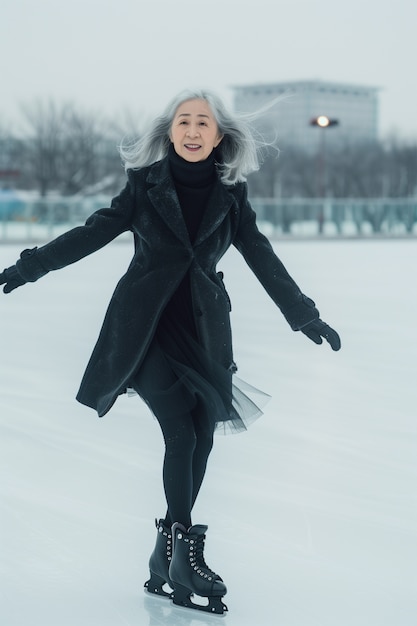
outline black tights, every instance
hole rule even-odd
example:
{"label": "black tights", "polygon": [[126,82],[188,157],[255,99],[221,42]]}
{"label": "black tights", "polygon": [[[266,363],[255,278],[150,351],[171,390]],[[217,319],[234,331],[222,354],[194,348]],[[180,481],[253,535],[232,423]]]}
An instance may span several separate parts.
{"label": "black tights", "polygon": [[168,509],[165,521],[169,527],[175,522],[181,522],[187,529],[191,524],[191,512],[202,484],[206,469],[207,461],[213,445],[213,432],[204,422],[201,418],[202,412],[197,416],[197,410],[165,419],[157,416],[165,440],[165,452],[163,470],[164,489],[168,505]]}
{"label": "black tights", "polygon": [[168,508],[165,521],[169,527],[175,522],[181,522],[187,529],[191,524],[191,512],[204,478],[208,458],[212,448],[214,427],[203,406],[198,403],[194,408],[181,411],[187,404],[183,397],[180,385],[157,341],[154,339],[140,370],[132,384],[136,391],[143,397],[154,413],[160,425],[165,443],[165,452],[163,468],[163,482]]}

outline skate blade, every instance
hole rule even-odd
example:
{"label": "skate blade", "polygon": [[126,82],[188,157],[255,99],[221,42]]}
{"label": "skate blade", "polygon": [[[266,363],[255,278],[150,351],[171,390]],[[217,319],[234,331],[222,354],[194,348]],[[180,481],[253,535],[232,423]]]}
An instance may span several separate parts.
{"label": "skate blade", "polygon": [[183,587],[176,587],[172,595],[173,603],[177,606],[189,609],[197,610],[213,614],[222,615],[229,610],[222,600],[220,596],[211,596],[207,598],[208,604],[200,604],[191,600],[191,595],[195,597],[190,590]]}
{"label": "skate blade", "polygon": [[162,587],[166,584],[168,588],[170,586],[165,581],[165,580],[155,574],[152,573],[150,579],[144,583],[144,587],[147,592],[154,595],[165,598],[172,599],[173,595],[172,591],[168,592]]}

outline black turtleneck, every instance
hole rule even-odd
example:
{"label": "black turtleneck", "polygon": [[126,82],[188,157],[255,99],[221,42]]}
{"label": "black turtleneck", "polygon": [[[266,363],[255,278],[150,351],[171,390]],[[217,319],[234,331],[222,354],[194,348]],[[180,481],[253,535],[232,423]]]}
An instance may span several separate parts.
{"label": "black turtleneck", "polygon": [[[190,242],[194,241],[214,183],[216,179],[215,161],[213,152],[205,161],[193,162],[188,162],[177,154],[172,144],[169,149],[168,156],[171,174],[173,179],[184,218],[190,237]],[[163,327],[169,318],[173,319],[182,326],[198,341],[197,332],[195,325],[190,286],[190,276],[187,272],[168,304],[160,321]]]}
{"label": "black turtleneck", "polygon": [[188,230],[191,241],[194,241],[216,177],[215,160],[213,151],[205,161],[191,162],[187,161],[178,155],[175,151],[173,144],[171,143],[168,154],[170,168],[185,222]]}

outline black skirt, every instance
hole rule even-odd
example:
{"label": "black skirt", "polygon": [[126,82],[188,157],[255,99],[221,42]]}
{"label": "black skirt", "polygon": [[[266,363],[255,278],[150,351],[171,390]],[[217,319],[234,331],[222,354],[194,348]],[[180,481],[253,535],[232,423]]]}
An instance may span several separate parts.
{"label": "black skirt", "polygon": [[210,420],[212,420],[215,431],[225,434],[241,432],[247,430],[248,426],[263,414],[262,409],[271,397],[239,379],[232,368],[228,370],[213,359],[203,348],[198,341],[192,313],[188,281],[186,278],[166,308],[159,322],[158,327],[144,361],[131,386],[145,401],[156,416],[169,417],[193,410],[198,405],[200,410],[204,410]]}

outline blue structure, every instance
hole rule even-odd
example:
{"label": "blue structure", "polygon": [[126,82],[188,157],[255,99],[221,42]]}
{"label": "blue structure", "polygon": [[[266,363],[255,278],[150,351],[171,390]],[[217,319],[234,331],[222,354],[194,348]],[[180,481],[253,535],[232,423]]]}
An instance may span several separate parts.
{"label": "blue structure", "polygon": [[11,189],[0,189],[0,220],[5,220],[12,219],[23,213],[24,209],[24,202],[20,198],[18,194],[15,190]]}

